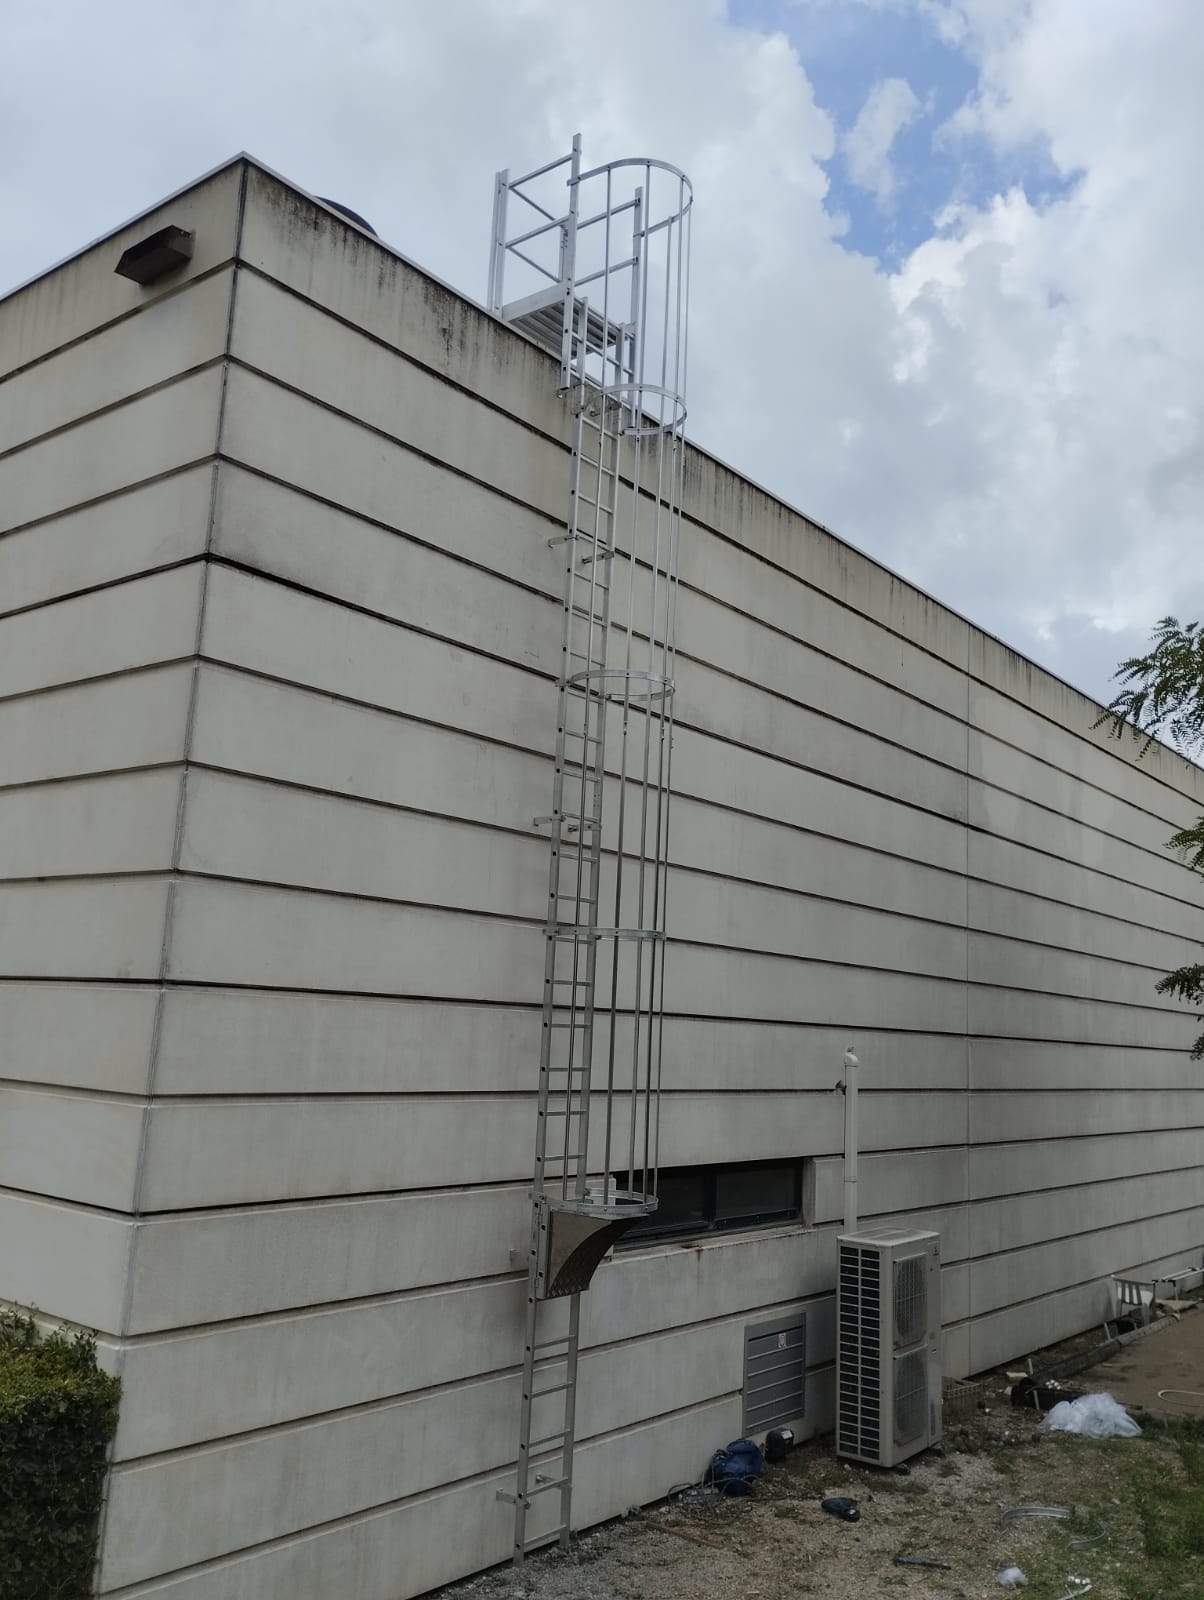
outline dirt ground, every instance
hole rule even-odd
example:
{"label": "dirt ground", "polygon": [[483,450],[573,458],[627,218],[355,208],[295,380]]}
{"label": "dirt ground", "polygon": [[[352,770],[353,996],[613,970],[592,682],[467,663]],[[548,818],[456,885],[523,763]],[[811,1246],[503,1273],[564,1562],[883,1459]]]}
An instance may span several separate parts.
{"label": "dirt ground", "polygon": [[[1090,1376],[1090,1387],[1106,1390],[1127,1407],[1169,1414],[1192,1414],[1193,1401],[1183,1391],[1204,1390],[1204,1313],[1197,1311],[1184,1315],[1181,1320],[1128,1346],[1109,1361],[1094,1370]],[[1200,1415],[1201,1405],[1196,1401],[1194,1414]],[[1171,1391],[1160,1397],[1162,1390]]]}
{"label": "dirt ground", "polygon": [[[694,1490],[581,1536],[567,1555],[551,1550],[531,1558],[521,1571],[504,1567],[443,1592],[446,1600],[711,1600],[729,1594],[743,1600],[784,1600],[811,1595],[840,1600],[999,1600],[998,1570],[1017,1563],[1027,1575],[1026,1600],[1051,1600],[1082,1591],[1071,1579],[1091,1579],[1093,1600],[1204,1600],[1204,1444],[1204,1422],[1150,1423],[1143,1438],[1096,1441],[1038,1431],[1039,1416],[1012,1408],[1002,1373],[985,1388],[968,1416],[949,1422],[943,1452],[914,1461],[910,1476],[857,1469],[834,1459],[829,1440],[802,1445],[782,1465],[768,1466],[754,1497],[730,1501]],[[1107,1389],[1130,1404],[1146,1396],[1158,1408],[1158,1388],[1204,1390],[1204,1310],[1130,1345],[1108,1365],[1068,1381],[1077,1389]],[[819,1501],[836,1493],[859,1501],[861,1520],[851,1525],[822,1512]],[[1009,1507],[1049,1503],[1074,1509],[1072,1519],[1004,1518]],[[1201,1402],[1181,1399],[1166,1409],[1182,1418]],[[897,1555],[944,1564],[933,1568],[898,1565]],[[1103,1539],[1084,1549],[1070,1546],[1102,1532]]]}

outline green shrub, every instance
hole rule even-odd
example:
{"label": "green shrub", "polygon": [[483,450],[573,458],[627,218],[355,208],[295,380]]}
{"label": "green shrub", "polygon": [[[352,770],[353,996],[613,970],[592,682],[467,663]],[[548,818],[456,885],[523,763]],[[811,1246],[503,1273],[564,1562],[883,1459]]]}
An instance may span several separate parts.
{"label": "green shrub", "polygon": [[56,1333],[40,1340],[34,1322],[18,1313],[0,1312],[0,1600],[83,1600],[91,1594],[98,1519],[107,1466],[107,1450],[116,1428],[119,1382],[97,1368],[94,1338]]}

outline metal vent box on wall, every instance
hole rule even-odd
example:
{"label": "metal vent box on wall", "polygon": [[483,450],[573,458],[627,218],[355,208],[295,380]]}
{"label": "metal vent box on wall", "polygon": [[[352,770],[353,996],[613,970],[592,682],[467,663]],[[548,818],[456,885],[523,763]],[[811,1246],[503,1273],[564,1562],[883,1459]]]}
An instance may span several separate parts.
{"label": "metal vent box on wall", "polygon": [[942,1431],[940,1272],[939,1234],[883,1227],[838,1238],[836,1447],[839,1456],[890,1467],[938,1442]]}
{"label": "metal vent box on wall", "polygon": [[802,1418],[805,1412],[806,1350],[806,1313],[799,1312],[786,1317],[746,1326],[744,1333],[744,1380],[743,1431],[746,1435],[759,1433]]}

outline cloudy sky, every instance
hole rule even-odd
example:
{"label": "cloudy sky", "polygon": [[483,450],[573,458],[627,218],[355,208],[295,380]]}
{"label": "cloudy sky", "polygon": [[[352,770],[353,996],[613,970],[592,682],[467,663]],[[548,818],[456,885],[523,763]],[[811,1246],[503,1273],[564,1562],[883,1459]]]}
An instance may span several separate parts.
{"label": "cloudy sky", "polygon": [[249,0],[41,0],[33,6],[0,0],[0,293],[243,148],[307,189],[350,203],[404,253],[477,299],[484,295],[493,170],[533,166],[563,151],[580,128],[588,160],[656,154],[689,170],[697,193],[691,333],[691,433],[697,442],[1083,689],[1107,697],[1111,670],[1162,614],[1203,615],[1204,208],[1199,205],[1204,126],[1204,7],[1199,0],[726,0]]}

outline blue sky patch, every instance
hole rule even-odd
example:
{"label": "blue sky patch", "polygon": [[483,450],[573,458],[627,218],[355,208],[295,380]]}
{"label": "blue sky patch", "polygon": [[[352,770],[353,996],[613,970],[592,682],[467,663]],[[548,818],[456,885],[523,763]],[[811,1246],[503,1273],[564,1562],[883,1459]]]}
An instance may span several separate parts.
{"label": "blue sky patch", "polygon": [[1072,188],[1076,178],[1059,174],[1043,144],[1000,153],[980,137],[938,138],[938,131],[978,88],[976,64],[942,39],[925,16],[908,8],[873,8],[843,0],[825,4],[790,4],[783,0],[730,0],[729,15],[736,24],[784,33],[795,47],[821,107],[832,116],[839,140],[850,131],[875,84],[894,78],[906,80],[921,106],[914,120],[897,134],[890,156],[897,186],[885,201],[853,181],[845,153],[839,147],[827,166],[830,182],[827,210],[848,218],[844,247],[876,258],[892,268],[935,231],[934,219],[951,201],[979,205],[1019,184],[1035,206],[1047,204]]}

